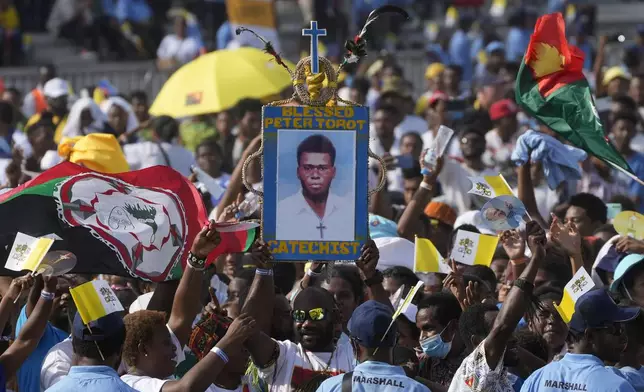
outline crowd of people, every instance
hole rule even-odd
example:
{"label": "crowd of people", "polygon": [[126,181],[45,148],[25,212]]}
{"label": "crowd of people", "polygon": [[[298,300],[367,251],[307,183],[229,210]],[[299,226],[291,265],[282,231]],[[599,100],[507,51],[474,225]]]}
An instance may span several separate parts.
{"label": "crowd of people", "polygon": [[[0,98],[0,181],[4,191],[18,187],[65,160],[105,174],[162,166],[170,166],[195,184],[211,220],[194,239],[181,280],[158,283],[114,275],[85,275],[0,277],[0,389],[21,392],[96,390],[157,392],[190,391],[224,392],[355,391],[644,391],[644,315],[644,239],[617,233],[608,206],[644,214],[644,185],[595,157],[569,154],[564,137],[523,112],[515,100],[515,79],[537,16],[527,11],[517,13],[505,40],[485,24],[477,36],[471,33],[473,19],[463,14],[450,38],[441,45],[431,46],[424,93],[417,97],[395,55],[382,55],[344,75],[338,87],[341,98],[370,108],[370,148],[386,165],[386,186],[369,197],[369,238],[354,263],[276,262],[268,246],[258,239],[248,253],[226,253],[206,268],[205,260],[221,240],[214,223],[261,218],[261,211],[241,209],[255,197],[244,184],[262,187],[261,164],[242,165],[262,144],[262,100],[245,97],[229,110],[180,119],[149,114],[150,98],[144,91],[120,92],[104,86],[71,86],[52,64],[40,68],[40,83],[28,92],[6,85]],[[585,68],[607,138],[640,180],[644,178],[644,71],[644,29],[620,59],[607,59],[608,38],[599,38],[597,47],[587,46],[587,23],[575,22],[570,39],[587,54]],[[452,273],[414,272],[414,240],[427,238],[447,261],[458,231],[498,235],[499,242],[490,263],[468,265],[450,261]],[[486,200],[472,193],[471,177],[495,176],[501,173],[531,217],[517,229],[497,232],[486,225],[479,211]],[[125,310],[83,323],[69,290],[93,279],[107,280]],[[178,17],[172,34],[155,43],[159,68],[174,68],[198,56],[201,50],[184,17]],[[527,137],[548,141],[542,156],[575,162],[554,187],[552,165],[534,158],[521,142]],[[575,299],[573,316],[566,320],[559,309],[574,276],[584,269],[596,287]],[[442,156],[428,172],[423,152],[432,145],[441,125],[456,131]],[[421,280],[424,285],[398,317],[393,317],[398,305]],[[374,190],[382,168],[374,161],[369,170],[369,187]],[[110,19],[92,18],[92,28],[113,29]],[[145,34],[145,20],[127,20],[138,34]],[[121,158],[102,154],[106,139]],[[80,16],[71,30],[87,27]],[[135,5],[146,1],[102,2]],[[205,183],[216,181],[220,195]]]}

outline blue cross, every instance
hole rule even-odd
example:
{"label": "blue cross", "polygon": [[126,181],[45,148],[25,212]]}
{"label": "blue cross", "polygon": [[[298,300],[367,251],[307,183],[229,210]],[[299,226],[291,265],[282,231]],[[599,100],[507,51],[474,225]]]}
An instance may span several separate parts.
{"label": "blue cross", "polygon": [[319,73],[319,65],[318,42],[318,36],[327,36],[327,29],[318,29],[317,21],[310,21],[310,29],[302,29],[302,36],[311,36],[311,73],[315,74]]}

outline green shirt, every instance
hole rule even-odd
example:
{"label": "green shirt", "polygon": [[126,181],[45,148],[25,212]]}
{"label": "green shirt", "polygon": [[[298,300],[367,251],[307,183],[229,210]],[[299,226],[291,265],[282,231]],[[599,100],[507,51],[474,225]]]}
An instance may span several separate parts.
{"label": "green shirt", "polygon": [[200,142],[208,138],[218,137],[218,133],[214,125],[207,122],[199,121],[189,121],[191,120],[181,123],[179,132],[182,143],[186,148],[194,153]]}

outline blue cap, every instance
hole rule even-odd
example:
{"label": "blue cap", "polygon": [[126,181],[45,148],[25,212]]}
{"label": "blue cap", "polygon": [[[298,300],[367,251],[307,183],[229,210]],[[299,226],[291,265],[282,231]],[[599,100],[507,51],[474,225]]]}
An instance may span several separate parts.
{"label": "blue cap", "polygon": [[620,284],[623,278],[627,272],[640,263],[644,259],[644,255],[638,254],[630,254],[622,259],[619,263],[615,269],[614,274],[614,279],[610,286],[610,291],[617,292]]}
{"label": "blue cap", "polygon": [[122,317],[119,313],[112,313],[91,322],[86,326],[83,322],[78,311],[74,318],[72,329],[72,335],[76,338],[85,341],[103,341],[119,333],[124,333],[125,327]]}
{"label": "blue cap", "polygon": [[374,239],[388,237],[398,237],[398,232],[396,223],[390,220],[374,214],[369,213],[369,229],[371,238]]}
{"label": "blue cap", "polygon": [[636,26],[636,30],[639,35],[644,35],[644,23],[641,23]]}
{"label": "blue cap", "polygon": [[505,51],[505,44],[499,41],[493,41],[489,43],[488,43],[486,47],[485,46],[485,51],[488,55],[496,51]]}
{"label": "blue cap", "polygon": [[362,346],[367,348],[388,347],[393,347],[395,343],[396,333],[396,325],[394,324],[389,331],[386,338],[382,339],[388,328],[392,320],[393,312],[392,308],[374,300],[369,300],[356,308],[353,313],[348,323],[348,329],[349,335],[356,340]]}
{"label": "blue cap", "polygon": [[575,305],[575,311],[569,325],[570,329],[579,333],[583,332],[588,328],[599,328],[607,326],[614,323],[628,322],[634,319],[640,314],[640,307],[622,307],[618,306],[604,289],[594,289],[579,297]]}

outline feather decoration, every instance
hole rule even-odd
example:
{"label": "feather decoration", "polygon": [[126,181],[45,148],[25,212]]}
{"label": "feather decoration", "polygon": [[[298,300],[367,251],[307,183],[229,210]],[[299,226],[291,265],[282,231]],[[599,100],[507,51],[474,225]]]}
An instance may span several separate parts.
{"label": "feather decoration", "polygon": [[240,35],[243,32],[249,32],[259,39],[259,40],[263,42],[264,46],[264,52],[270,55],[275,59],[276,63],[287,69],[287,71],[291,72],[287,65],[283,61],[280,55],[276,51],[273,46],[271,42],[266,39],[252,30],[244,27],[239,27],[235,29],[236,35]]}
{"label": "feather decoration", "polygon": [[358,35],[352,40],[347,40],[345,43],[345,48],[347,51],[342,64],[340,68],[342,68],[348,63],[357,63],[361,58],[366,56],[366,41],[363,36],[368,32],[368,27],[378,19],[382,15],[386,13],[395,13],[409,20],[409,14],[403,9],[399,7],[391,5],[385,5],[374,10],[370,13],[363,27]]}

